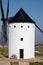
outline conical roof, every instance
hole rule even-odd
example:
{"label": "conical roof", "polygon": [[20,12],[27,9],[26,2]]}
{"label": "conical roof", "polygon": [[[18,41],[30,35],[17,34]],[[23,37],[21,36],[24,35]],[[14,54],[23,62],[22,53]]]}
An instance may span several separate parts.
{"label": "conical roof", "polygon": [[14,17],[13,16],[9,22],[10,23],[36,23],[29,17],[31,16],[28,16],[26,12],[21,8],[16,14]]}

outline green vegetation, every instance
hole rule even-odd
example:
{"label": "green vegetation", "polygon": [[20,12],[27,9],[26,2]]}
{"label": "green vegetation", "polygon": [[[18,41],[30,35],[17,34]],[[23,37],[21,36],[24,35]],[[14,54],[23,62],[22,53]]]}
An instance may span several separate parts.
{"label": "green vegetation", "polygon": [[41,53],[35,53],[35,56],[43,56],[43,52]]}
{"label": "green vegetation", "polygon": [[4,48],[0,48],[0,55],[7,56],[8,54],[8,48],[6,47],[2,47]]}
{"label": "green vegetation", "polygon": [[31,62],[30,65],[43,65],[43,62]]}
{"label": "green vegetation", "polygon": [[14,65],[19,65],[19,62],[12,62],[9,64]]}
{"label": "green vegetation", "polygon": [[0,48],[0,56],[2,52],[2,48]]}

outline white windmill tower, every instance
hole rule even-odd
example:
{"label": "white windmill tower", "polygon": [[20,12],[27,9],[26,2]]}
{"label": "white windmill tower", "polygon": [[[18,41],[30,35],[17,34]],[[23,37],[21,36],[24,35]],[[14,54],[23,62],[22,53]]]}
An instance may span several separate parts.
{"label": "white windmill tower", "polygon": [[12,16],[12,18],[9,22],[9,32],[8,36],[9,42],[8,40],[9,44],[9,57],[10,59],[12,55],[15,55],[18,59],[21,58],[27,59],[30,58],[34,58],[35,56],[35,25],[36,25],[38,29],[42,32],[43,32],[36,24],[25,12],[22,8],[21,8],[13,18]]}

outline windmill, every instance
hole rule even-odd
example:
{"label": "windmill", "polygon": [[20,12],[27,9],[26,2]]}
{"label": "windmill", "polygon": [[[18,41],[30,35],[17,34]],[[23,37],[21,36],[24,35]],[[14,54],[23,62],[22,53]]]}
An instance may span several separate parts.
{"label": "windmill", "polygon": [[1,21],[3,21],[2,28],[3,37],[7,43],[7,24],[9,11],[9,0],[8,1],[7,8],[6,19],[4,16],[4,11],[2,3],[2,0],[0,0],[1,4],[0,6],[1,10],[1,14],[2,16]]}

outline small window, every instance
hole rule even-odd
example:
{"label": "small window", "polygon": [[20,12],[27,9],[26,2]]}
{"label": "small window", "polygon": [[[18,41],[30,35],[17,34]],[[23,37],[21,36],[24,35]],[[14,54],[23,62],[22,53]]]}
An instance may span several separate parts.
{"label": "small window", "polygon": [[15,28],[16,28],[15,24],[14,27]]}
{"label": "small window", "polygon": [[23,28],[22,24],[21,27],[22,28]]}
{"label": "small window", "polygon": [[29,29],[29,24],[28,27]]}
{"label": "small window", "polygon": [[20,38],[21,41],[23,41],[23,38]]}

